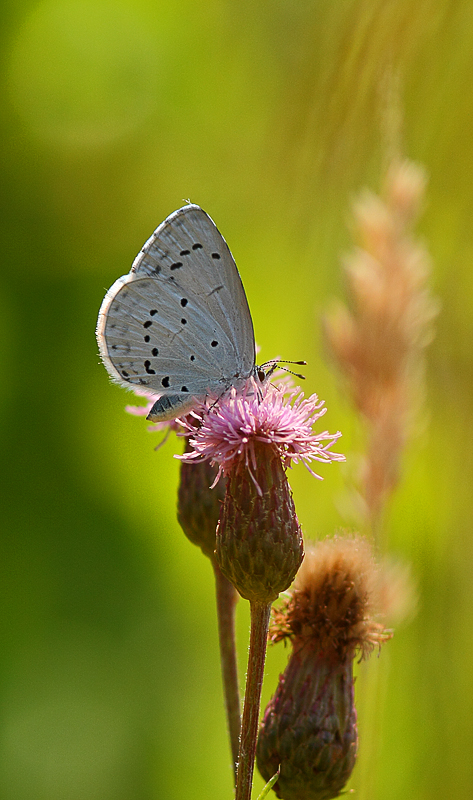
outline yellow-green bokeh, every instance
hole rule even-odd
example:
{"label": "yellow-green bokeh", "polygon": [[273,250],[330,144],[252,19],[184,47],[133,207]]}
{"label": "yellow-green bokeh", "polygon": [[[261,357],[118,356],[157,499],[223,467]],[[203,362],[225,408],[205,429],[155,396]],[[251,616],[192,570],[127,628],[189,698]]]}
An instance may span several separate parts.
{"label": "yellow-green bokeh", "polygon": [[[391,553],[411,564],[420,595],[418,615],[398,631],[377,662],[359,676],[361,759],[350,785],[363,800],[470,800],[473,794],[472,458],[473,312],[473,7],[470,0],[304,0],[173,2],[142,0],[24,0],[4,6],[2,28],[2,179],[0,319],[2,478],[0,796],[5,800],[195,800],[233,796],[222,705],[211,569],[180,532],[175,517],[178,468],[173,441],[155,453],[156,435],[147,434],[145,422],[122,412],[130,396],[108,382],[94,339],[96,316],[105,290],[128,269],[140,247],[160,221],[189,198],[209,211],[227,240],[240,267],[263,359],[276,355],[308,359],[306,389],[327,400],[326,428],[341,431],[348,464],[321,468],[325,483],[316,482],[300,465],[289,474],[305,534],[323,537],[344,524],[344,482],[363,440],[358,423],[323,353],[319,318],[334,296],[344,294],[339,261],[350,246],[349,220],[352,198],[363,186],[378,187],[384,161],[383,90],[387,73],[400,76],[404,153],[424,165],[429,175],[428,201],[418,229],[433,258],[432,285],[443,306],[428,360],[425,414],[405,457],[403,480],[391,506],[388,526]],[[267,700],[288,655],[282,647],[270,651],[264,693]],[[380,725],[363,692],[371,683],[384,698]],[[242,680],[245,672],[247,610],[241,605],[239,623]]]}

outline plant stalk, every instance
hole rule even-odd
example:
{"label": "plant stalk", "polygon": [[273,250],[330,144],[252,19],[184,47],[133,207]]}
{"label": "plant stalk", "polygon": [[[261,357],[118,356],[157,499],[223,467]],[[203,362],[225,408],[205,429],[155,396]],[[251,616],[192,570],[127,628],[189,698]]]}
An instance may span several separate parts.
{"label": "plant stalk", "polygon": [[229,737],[234,773],[236,781],[241,723],[239,687],[238,681],[235,634],[235,611],[238,598],[238,592],[223,574],[215,560],[211,559],[215,576],[218,628],[222,677]]}
{"label": "plant stalk", "polygon": [[256,750],[261,694],[264,672],[271,604],[250,600],[251,626],[248,665],[238,763],[236,791],[235,800],[251,800],[251,794]]}

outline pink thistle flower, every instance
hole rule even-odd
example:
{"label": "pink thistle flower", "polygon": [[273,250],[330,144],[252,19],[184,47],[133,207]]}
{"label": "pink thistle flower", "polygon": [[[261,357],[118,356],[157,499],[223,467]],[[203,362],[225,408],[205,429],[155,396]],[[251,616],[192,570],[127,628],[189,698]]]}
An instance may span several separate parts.
{"label": "pink thistle flower", "polygon": [[219,467],[214,484],[223,475],[227,478],[226,491],[217,531],[216,557],[221,570],[243,596],[253,602],[269,603],[289,586],[301,563],[303,556],[302,536],[286,474],[287,467],[300,461],[312,472],[308,464],[315,460],[325,463],[344,460],[344,456],[329,450],[342,434],[315,433],[311,427],[327,412],[315,394],[306,399],[300,389],[260,381],[250,378],[242,390],[232,389],[216,402],[209,400],[181,421],[188,439],[188,450],[179,458],[188,463],[208,462]]}
{"label": "pink thistle flower", "polygon": [[179,457],[185,460],[207,460],[219,465],[218,476],[228,473],[237,457],[243,456],[246,466],[253,476],[256,469],[255,447],[257,443],[272,445],[279,454],[285,468],[301,461],[315,478],[323,479],[308,466],[311,461],[326,463],[345,460],[345,456],[330,450],[342,433],[330,434],[327,430],[316,434],[311,427],[327,412],[323,402],[314,394],[305,399],[299,387],[278,386],[268,382],[261,384],[251,377],[241,392],[233,388],[213,406],[205,406],[189,415],[193,420],[180,420],[189,435],[189,442],[193,450]]}

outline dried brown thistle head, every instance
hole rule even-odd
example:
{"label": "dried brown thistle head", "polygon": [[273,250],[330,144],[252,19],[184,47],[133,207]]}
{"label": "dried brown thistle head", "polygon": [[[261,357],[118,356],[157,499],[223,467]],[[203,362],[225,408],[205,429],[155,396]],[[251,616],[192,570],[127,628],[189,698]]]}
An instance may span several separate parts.
{"label": "dried brown thistle head", "polygon": [[357,651],[365,658],[373,649],[391,637],[391,633],[375,620],[378,598],[379,575],[370,544],[360,536],[336,537],[318,542],[308,550],[293,587],[282,606],[273,613],[273,623],[271,629],[271,641],[276,642],[290,637],[295,650],[308,647],[326,655],[334,654],[339,659],[352,659]]}
{"label": "dried brown thistle head", "polygon": [[271,631],[272,641],[290,638],[292,649],[287,666],[267,707],[260,728],[257,747],[257,764],[263,777],[268,781],[278,770],[278,779],[273,788],[277,795],[284,800],[328,800],[339,796],[355,765],[358,745],[357,716],[354,701],[353,658],[358,651],[363,657],[392,635],[373,619],[377,581],[377,570],[369,544],[361,537],[336,537],[316,544],[309,550],[292,589],[275,615]]}

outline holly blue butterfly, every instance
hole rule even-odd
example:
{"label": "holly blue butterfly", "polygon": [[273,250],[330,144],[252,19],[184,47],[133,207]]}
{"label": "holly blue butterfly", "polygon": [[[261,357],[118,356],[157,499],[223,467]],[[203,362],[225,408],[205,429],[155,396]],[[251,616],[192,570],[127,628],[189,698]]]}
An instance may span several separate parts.
{"label": "holly blue butterfly", "polygon": [[231,387],[240,388],[251,375],[260,380],[266,377],[264,369],[255,367],[255,341],[251,315],[239,272],[226,242],[209,216],[197,205],[189,204],[171,214],[152,234],[134,261],[130,272],[116,281],[106,294],[99,312],[96,334],[103,363],[114,381],[128,388],[140,387],[158,397],[147,418],[153,421],[167,421],[187,413],[194,405],[209,396],[217,398]]}

